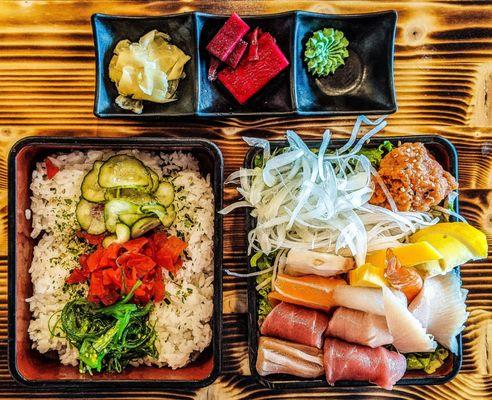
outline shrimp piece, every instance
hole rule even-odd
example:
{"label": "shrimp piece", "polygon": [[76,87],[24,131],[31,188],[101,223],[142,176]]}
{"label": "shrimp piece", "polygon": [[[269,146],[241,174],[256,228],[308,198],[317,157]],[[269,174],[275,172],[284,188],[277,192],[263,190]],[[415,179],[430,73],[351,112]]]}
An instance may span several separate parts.
{"label": "shrimp piece", "polygon": [[421,290],[423,285],[423,281],[421,277],[415,269],[411,267],[403,267],[390,247],[386,252],[386,267],[385,276],[394,288],[403,292],[407,298],[409,303],[414,299]]}

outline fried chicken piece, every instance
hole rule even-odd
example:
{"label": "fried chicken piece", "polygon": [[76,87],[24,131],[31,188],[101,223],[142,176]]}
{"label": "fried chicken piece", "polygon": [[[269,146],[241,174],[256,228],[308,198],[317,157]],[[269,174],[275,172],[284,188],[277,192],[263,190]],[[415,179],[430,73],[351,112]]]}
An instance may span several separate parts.
{"label": "fried chicken piece", "polygon": [[[432,206],[437,205],[452,191],[458,188],[458,184],[452,175],[446,171],[441,166],[428,151],[422,143],[406,143],[389,152],[381,161],[378,173],[388,189],[400,211],[428,211]],[[380,185],[375,181],[375,192],[370,200],[371,204],[390,208],[385,195]]]}

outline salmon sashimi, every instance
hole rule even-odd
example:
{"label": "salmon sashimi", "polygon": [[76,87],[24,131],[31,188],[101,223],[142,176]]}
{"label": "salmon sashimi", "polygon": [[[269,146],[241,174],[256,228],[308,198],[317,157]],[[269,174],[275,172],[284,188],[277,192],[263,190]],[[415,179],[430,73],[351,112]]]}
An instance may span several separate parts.
{"label": "salmon sashimi", "polygon": [[361,311],[349,309],[344,307],[338,307],[330,320],[326,334],[327,336],[331,336],[342,339],[349,342],[367,346],[374,348],[393,343],[393,338],[388,329],[385,317]]}
{"label": "salmon sashimi", "polygon": [[297,343],[319,348],[321,349],[323,344],[323,335],[328,325],[329,317],[322,312],[283,302],[279,304],[268,314],[261,327],[261,335],[270,336],[287,340]]}
{"label": "salmon sashimi", "polygon": [[391,390],[396,382],[402,378],[406,370],[406,360],[404,356],[396,352],[387,350],[383,347],[374,348],[348,343],[338,339],[332,338],[326,338],[324,345],[324,354],[323,358],[327,382],[331,385],[340,380],[345,380],[368,381],[377,385],[385,389]]}
{"label": "salmon sashimi", "polygon": [[277,303],[281,301],[326,311],[330,310],[334,304],[333,297],[333,292],[334,288],[343,285],[347,285],[346,280],[339,278],[330,278],[312,275],[308,275],[299,277],[295,277],[284,274],[279,274],[274,283],[274,291],[270,292],[268,296],[271,303]]}
{"label": "salmon sashimi", "polygon": [[272,374],[283,373],[289,374],[305,378],[315,378],[320,376],[324,373],[323,360],[323,351],[317,348],[298,344],[268,337],[262,336],[259,340],[258,354],[257,357],[256,368],[259,375],[264,376]]}
{"label": "salmon sashimi", "polygon": [[404,293],[407,298],[408,302],[411,302],[418,294],[421,290],[423,285],[422,277],[419,274],[413,267],[403,267],[400,262],[392,250],[393,249],[387,249],[386,254],[386,267],[385,276],[391,285],[393,287]]}

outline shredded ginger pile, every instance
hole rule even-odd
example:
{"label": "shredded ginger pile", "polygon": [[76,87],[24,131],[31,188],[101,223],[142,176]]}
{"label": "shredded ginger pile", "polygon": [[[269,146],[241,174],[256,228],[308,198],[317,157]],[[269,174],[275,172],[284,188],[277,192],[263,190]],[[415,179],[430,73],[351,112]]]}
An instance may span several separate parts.
{"label": "shredded ginger pile", "polygon": [[[253,138],[243,139],[251,146],[262,147],[261,165],[251,169],[240,169],[229,176],[225,183],[234,183],[238,185],[237,189],[244,199],[226,207],[221,212],[226,214],[237,208],[250,207],[252,217],[256,218],[256,226],[248,233],[249,251],[260,251],[267,254],[280,249],[310,249],[354,256],[357,266],[364,264],[367,252],[394,246],[422,227],[435,224],[440,220],[425,212],[400,212],[368,158],[359,153],[370,138],[386,126],[385,117],[372,121],[364,116],[358,116],[349,139],[344,145],[338,148],[330,146],[331,134],[329,130],[324,131],[322,144],[315,149],[309,147],[294,131],[286,131],[288,146],[272,152],[268,140]],[[368,204],[374,190],[374,180],[381,185],[392,210]],[[371,128],[357,142],[357,137],[362,128],[363,123]]]}

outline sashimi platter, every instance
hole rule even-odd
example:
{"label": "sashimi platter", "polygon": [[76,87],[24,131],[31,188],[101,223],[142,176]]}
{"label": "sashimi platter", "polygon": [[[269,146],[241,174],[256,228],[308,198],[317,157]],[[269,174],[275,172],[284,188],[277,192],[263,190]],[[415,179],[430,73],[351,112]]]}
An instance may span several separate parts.
{"label": "sashimi platter", "polygon": [[321,386],[339,383],[345,386],[370,382],[389,390],[397,383],[430,383],[429,378],[456,374],[461,354],[461,333],[468,315],[465,303],[467,291],[462,289],[458,266],[468,261],[487,257],[486,235],[469,224],[456,212],[458,181],[437,160],[439,144],[414,138],[380,140],[372,137],[386,126],[384,118],[373,121],[360,115],[348,141],[333,141],[329,130],[325,131],[321,142],[304,142],[293,130],[286,133],[287,142],[273,143],[259,138],[244,138],[253,148],[245,167],[231,174],[226,183],[235,184],[243,199],[226,207],[226,213],[238,208],[247,208],[251,221],[248,237],[251,272],[244,274],[228,273],[249,278],[251,324],[250,351],[253,371],[262,382],[272,387],[304,387],[314,382]]}

